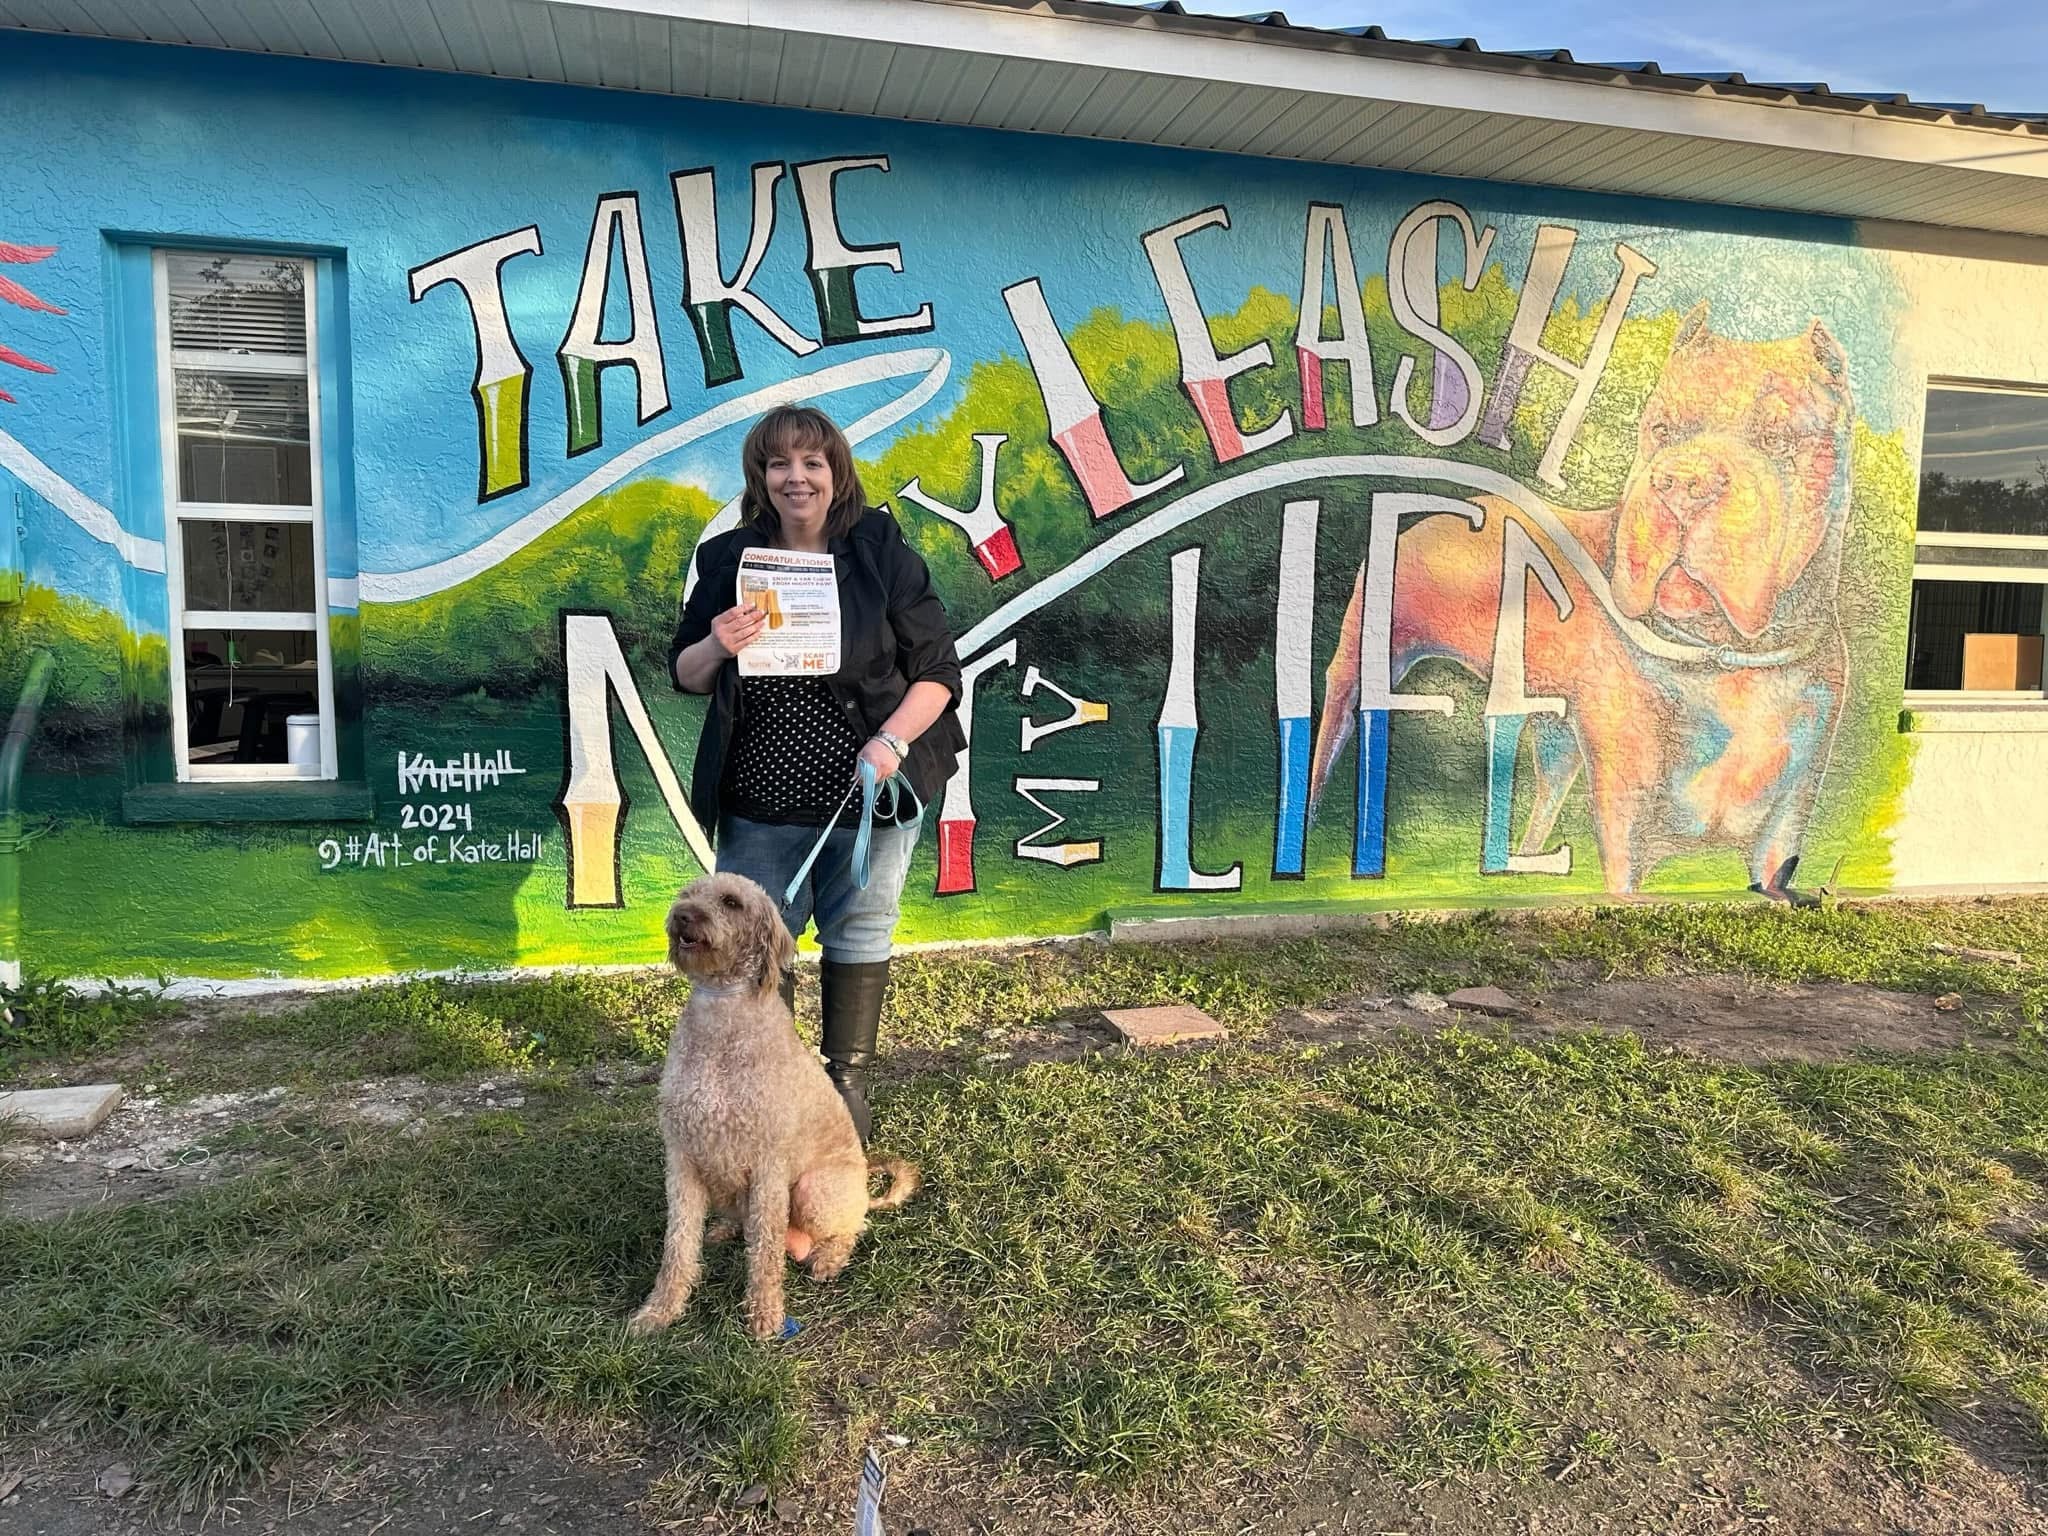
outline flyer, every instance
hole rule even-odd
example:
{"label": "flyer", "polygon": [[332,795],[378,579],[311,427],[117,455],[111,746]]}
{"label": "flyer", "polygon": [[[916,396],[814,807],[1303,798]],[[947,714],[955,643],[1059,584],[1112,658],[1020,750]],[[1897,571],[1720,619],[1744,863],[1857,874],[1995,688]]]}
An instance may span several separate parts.
{"label": "flyer", "polygon": [[840,669],[841,622],[834,558],[829,552],[814,553],[757,548],[742,551],[737,576],[737,602],[761,609],[768,618],[757,638],[737,655],[742,676],[832,675]]}

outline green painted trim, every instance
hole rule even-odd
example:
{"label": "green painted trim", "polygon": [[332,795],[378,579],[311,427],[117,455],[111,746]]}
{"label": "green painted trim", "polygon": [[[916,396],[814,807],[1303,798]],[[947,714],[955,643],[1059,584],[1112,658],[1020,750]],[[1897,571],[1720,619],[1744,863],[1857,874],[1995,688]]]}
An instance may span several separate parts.
{"label": "green painted trim", "polygon": [[[1461,894],[1401,895],[1378,894],[1362,890],[1359,896],[1232,902],[1220,906],[1196,893],[1162,893],[1163,899],[1152,905],[1125,905],[1105,909],[1098,924],[1100,928],[1184,919],[1205,922],[1221,919],[1321,916],[1396,917],[1441,912],[1505,911],[1528,908],[1587,909],[1600,905],[1635,904],[1691,899],[1722,900],[1721,893],[1705,893],[1697,898],[1656,895],[1619,898],[1586,892],[1543,893],[1515,890],[1506,877],[1489,877],[1503,880],[1498,892],[1483,890]],[[1756,899],[1755,894],[1745,890],[1728,893],[1725,899]],[[1359,881],[1360,887],[1373,886],[1379,894],[1387,890],[1386,882]]]}
{"label": "green painted trim", "polygon": [[144,785],[124,792],[121,803],[123,821],[131,826],[203,823],[282,823],[370,821],[375,817],[374,795],[367,782],[319,781],[302,783],[189,783]]}

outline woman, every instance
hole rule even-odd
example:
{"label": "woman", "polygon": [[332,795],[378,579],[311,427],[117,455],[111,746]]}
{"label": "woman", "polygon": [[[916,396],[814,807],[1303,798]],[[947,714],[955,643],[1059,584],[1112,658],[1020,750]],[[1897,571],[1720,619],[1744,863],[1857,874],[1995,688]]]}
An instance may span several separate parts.
{"label": "woman", "polygon": [[[696,553],[697,579],[670,649],[672,673],[679,690],[712,695],[692,771],[691,808],[716,842],[718,870],[746,874],[780,901],[866,762],[882,783],[901,775],[921,804],[930,804],[951,775],[965,743],[956,715],[962,673],[946,616],[925,565],[887,511],[868,508],[845,435],[815,408],[781,407],[764,415],[744,440],[741,527],[703,542]],[[903,882],[917,834],[911,797],[898,793],[899,822],[873,827],[868,885],[861,890],[851,868],[861,798],[856,794],[783,914],[794,937],[814,918],[821,950],[822,1044],[829,1070],[865,1144],[871,1131],[865,1079],[875,1048]],[[765,610],[735,601],[741,552],[758,547],[831,554],[840,604],[840,670],[828,677],[741,677],[736,657],[762,635]],[[784,997],[793,999],[794,977],[784,976]]]}

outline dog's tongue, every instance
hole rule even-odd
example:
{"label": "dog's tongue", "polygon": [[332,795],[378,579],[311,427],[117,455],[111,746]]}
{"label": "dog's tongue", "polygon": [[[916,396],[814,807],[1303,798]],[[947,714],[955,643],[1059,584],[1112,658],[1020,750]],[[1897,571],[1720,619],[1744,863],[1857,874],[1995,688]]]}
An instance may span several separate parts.
{"label": "dog's tongue", "polygon": [[1664,575],[1658,586],[1656,605],[1661,612],[1674,619],[1694,622],[1719,618],[1722,612],[1713,594],[1680,565],[1673,565]]}
{"label": "dog's tongue", "polygon": [[1625,498],[1620,513],[1612,565],[1612,591],[1620,611],[1629,618],[1642,619],[1650,613],[1665,575],[1677,565],[1685,532],[1671,512],[1651,495],[1639,494]]}
{"label": "dog's tongue", "polygon": [[1805,567],[1820,542],[1818,527],[1808,537],[1795,537],[1785,514],[1775,503],[1767,502],[1745,514],[1703,518],[1689,530],[1683,557],[1684,567],[1711,595],[1743,638],[1754,642],[1770,626],[1779,601],[1792,577]]}

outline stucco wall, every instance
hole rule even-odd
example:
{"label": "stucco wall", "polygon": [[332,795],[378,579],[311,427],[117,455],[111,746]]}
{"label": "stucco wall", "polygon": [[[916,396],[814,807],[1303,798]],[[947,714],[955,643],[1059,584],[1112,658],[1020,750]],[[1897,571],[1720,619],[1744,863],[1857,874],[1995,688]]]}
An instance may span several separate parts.
{"label": "stucco wall", "polygon": [[1899,888],[1989,888],[2048,885],[2048,827],[2036,808],[2041,788],[2048,785],[2048,722],[2038,713],[1977,707],[1914,710],[1912,780],[1903,800],[1892,853]]}
{"label": "stucco wall", "polygon": [[[1911,777],[1901,802],[1892,855],[1894,881],[1900,889],[2048,885],[2048,820],[2034,806],[2048,780],[2048,703],[2025,706],[1922,706],[1911,711]],[[1866,225],[1864,238],[1887,248],[1899,284],[1914,299],[1899,319],[1899,353],[1910,375],[1928,379],[2048,385],[2048,251],[2038,242]]]}
{"label": "stucco wall", "polygon": [[[1308,902],[1401,906],[1902,881],[1935,779],[1898,730],[1919,419],[1928,371],[2042,378],[2039,270],[2014,252],[1906,251],[1901,237],[1822,220],[381,71],[28,39],[0,59],[18,128],[0,172],[0,347],[0,491],[23,506],[28,600],[0,634],[0,693],[38,646],[57,652],[61,678],[33,766],[23,922],[30,965],[72,971],[343,974],[410,967],[654,960],[665,898],[696,869],[703,839],[680,800],[702,706],[666,689],[662,659],[692,548],[731,515],[739,434],[770,398],[808,396],[849,425],[870,502],[888,507],[929,562],[968,661],[972,752],[928,820],[904,912],[907,941],[1076,932],[1114,910],[1221,913]],[[343,767],[375,800],[368,820],[136,825],[137,794],[167,777],[168,647],[148,299],[132,278],[153,241],[306,250],[329,273],[333,642],[347,720]]]}

